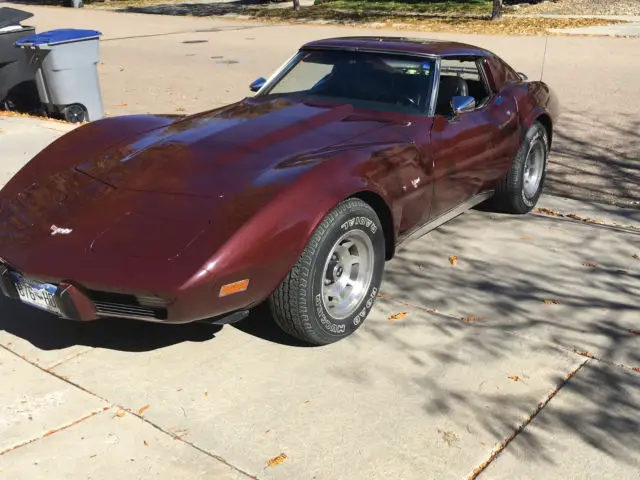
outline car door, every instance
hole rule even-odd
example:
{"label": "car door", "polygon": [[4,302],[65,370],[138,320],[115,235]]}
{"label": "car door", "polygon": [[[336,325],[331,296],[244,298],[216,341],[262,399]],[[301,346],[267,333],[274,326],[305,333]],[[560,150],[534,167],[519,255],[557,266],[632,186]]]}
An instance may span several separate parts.
{"label": "car door", "polygon": [[[469,200],[475,195],[483,190],[489,178],[494,176],[501,159],[501,141],[503,129],[497,119],[501,114],[505,100],[496,102],[483,70],[481,60],[471,57],[446,58],[441,59],[439,85],[436,100],[436,110],[427,148],[434,162],[434,193],[431,217],[436,217]],[[472,96],[476,102],[473,110],[453,115],[450,103],[453,96]]]}

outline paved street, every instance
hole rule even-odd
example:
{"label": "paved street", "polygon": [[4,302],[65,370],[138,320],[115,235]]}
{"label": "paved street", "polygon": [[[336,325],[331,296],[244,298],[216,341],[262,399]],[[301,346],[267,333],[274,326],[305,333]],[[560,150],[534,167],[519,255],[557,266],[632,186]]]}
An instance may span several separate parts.
{"label": "paved street", "polygon": [[[0,297],[0,479],[214,478],[219,479],[378,479],[545,478],[636,478],[640,465],[640,258],[640,210],[595,203],[592,198],[637,196],[637,164],[622,164],[619,152],[632,151],[638,118],[632,103],[623,99],[639,87],[621,78],[635,70],[623,51],[633,52],[634,40],[558,38],[542,38],[475,37],[475,42],[490,46],[534,77],[545,71],[581,124],[564,123],[554,167],[557,186],[587,201],[543,195],[540,205],[566,216],[535,214],[517,217],[473,210],[410,245],[387,266],[381,296],[368,320],[354,336],[328,347],[303,348],[280,333],[263,307],[241,323],[221,328],[203,325],[170,326],[113,320],[84,324],[62,321]],[[260,74],[269,73],[306,39],[357,32],[333,27],[293,27],[69,10],[27,7],[39,13],[34,20],[40,30],[62,26],[95,27],[105,31],[101,74],[108,112],[193,112],[247,95],[246,85]],[[46,144],[72,127],[46,121],[0,117],[1,185]],[[589,105],[620,126],[597,126],[583,114]],[[608,74],[583,64],[589,53],[608,62]],[[605,177],[614,164],[621,180]],[[407,313],[402,319],[389,321],[396,313]]]}

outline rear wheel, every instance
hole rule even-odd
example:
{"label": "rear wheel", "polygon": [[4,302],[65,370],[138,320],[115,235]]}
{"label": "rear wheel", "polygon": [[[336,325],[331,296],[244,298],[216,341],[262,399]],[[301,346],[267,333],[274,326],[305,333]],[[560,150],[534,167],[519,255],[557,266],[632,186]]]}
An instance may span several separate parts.
{"label": "rear wheel", "polygon": [[385,258],[385,240],[381,224],[374,210],[366,203],[358,199],[348,199],[337,206],[328,214],[317,228],[300,258],[279,287],[271,296],[270,305],[275,321],[285,332],[308,343],[319,345],[332,343],[350,335],[362,324],[373,306],[381,282]]}
{"label": "rear wheel", "polygon": [[538,201],[541,194],[546,176],[549,148],[548,135],[544,126],[536,121],[529,129],[513,161],[510,171],[498,186],[495,196],[492,203],[498,210],[511,213],[522,214],[527,213],[532,210]]}
{"label": "rear wheel", "polygon": [[80,104],[72,104],[67,106],[62,109],[62,114],[64,118],[67,122],[76,123],[81,123],[87,119],[87,112],[84,106]]}

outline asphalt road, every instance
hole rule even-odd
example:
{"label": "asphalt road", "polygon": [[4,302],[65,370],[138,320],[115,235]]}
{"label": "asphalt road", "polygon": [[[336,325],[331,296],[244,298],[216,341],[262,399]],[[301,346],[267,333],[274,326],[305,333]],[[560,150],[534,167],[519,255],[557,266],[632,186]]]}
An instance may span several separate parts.
{"label": "asphalt road", "polygon": [[593,37],[512,37],[413,33],[404,31],[311,25],[283,25],[196,17],[126,14],[85,9],[81,10],[15,5],[37,14],[29,21],[40,30],[65,27],[96,28],[104,33],[101,49],[102,61],[99,66],[106,112],[110,115],[149,112],[192,113],[234,101],[251,94],[247,87],[257,76],[267,76],[293,53],[304,42],[324,37],[366,34],[382,34],[455,39],[489,48],[533,79],[544,78],[559,95],[564,114],[558,124],[545,192],[587,201],[605,202],[627,207],[640,208],[640,117],[636,100],[640,95],[640,39]]}

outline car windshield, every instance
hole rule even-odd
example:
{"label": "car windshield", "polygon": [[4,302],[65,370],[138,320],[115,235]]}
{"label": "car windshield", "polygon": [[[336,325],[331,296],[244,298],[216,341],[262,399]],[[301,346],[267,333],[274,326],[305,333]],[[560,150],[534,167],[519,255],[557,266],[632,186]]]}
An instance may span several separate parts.
{"label": "car windshield", "polygon": [[292,96],[307,100],[311,98],[320,98],[350,104],[357,108],[423,115],[427,113],[431,97],[433,68],[433,60],[428,58],[397,54],[328,50],[300,51],[285,69],[285,73],[259,96]]}

